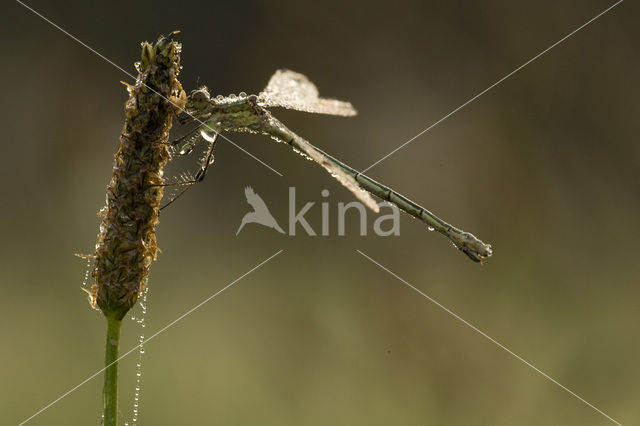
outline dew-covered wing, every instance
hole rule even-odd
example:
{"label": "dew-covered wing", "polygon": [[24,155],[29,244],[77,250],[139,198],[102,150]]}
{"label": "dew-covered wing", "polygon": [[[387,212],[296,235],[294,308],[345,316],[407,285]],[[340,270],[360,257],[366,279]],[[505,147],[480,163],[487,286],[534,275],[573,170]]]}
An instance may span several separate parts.
{"label": "dew-covered wing", "polygon": [[[379,209],[378,205],[369,192],[365,191],[357,182],[353,175],[346,170],[331,157],[314,146],[309,142],[292,132],[285,127],[278,123],[283,133],[288,133],[292,140],[290,144],[297,152],[309,159],[314,161],[323,167],[346,188],[352,192],[363,204],[377,213]],[[276,140],[286,142],[281,137],[275,136]]]}
{"label": "dew-covered wing", "polygon": [[354,194],[362,203],[373,211],[377,213],[379,212],[379,207],[369,192],[362,189],[354,177],[332,163],[321,163],[324,168],[346,188]]}
{"label": "dew-covered wing", "polygon": [[332,99],[320,98],[316,87],[305,75],[289,70],[278,70],[271,78],[266,88],[259,95],[259,100],[265,107],[281,107],[306,112],[345,116],[352,116],[357,113],[351,103]]}

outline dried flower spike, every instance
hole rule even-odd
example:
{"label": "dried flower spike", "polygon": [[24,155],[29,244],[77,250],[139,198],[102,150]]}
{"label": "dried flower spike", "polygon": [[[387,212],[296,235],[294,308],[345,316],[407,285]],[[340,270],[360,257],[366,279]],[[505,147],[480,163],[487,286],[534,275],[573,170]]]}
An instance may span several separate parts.
{"label": "dried flower spike", "polygon": [[120,145],[114,159],[113,174],[106,192],[106,205],[102,213],[103,217],[96,245],[94,268],[92,274],[95,282],[91,290],[90,301],[107,315],[122,318],[135,304],[144,287],[151,263],[156,259],[157,251],[155,229],[159,222],[159,207],[163,193],[163,168],[171,158],[167,145],[173,114],[180,111],[186,101],[186,94],[177,78],[180,68],[180,55],[181,45],[173,40],[175,33],[159,38],[155,44],[142,43],[141,61],[135,64],[139,73],[135,85],[127,85],[129,96],[124,108],[126,118],[120,139]]}

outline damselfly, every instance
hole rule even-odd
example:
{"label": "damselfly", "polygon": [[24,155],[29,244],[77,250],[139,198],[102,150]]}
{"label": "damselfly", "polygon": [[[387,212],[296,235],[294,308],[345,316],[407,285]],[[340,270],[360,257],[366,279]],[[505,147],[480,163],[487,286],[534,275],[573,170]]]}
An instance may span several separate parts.
{"label": "damselfly", "polygon": [[359,172],[319,149],[293,132],[273,116],[267,108],[272,107],[281,107],[300,111],[345,116],[354,116],[356,111],[350,103],[331,99],[321,98],[315,85],[303,75],[289,70],[278,70],[272,77],[264,90],[257,95],[237,95],[211,97],[209,90],[205,86],[195,90],[189,95],[184,113],[180,115],[179,120],[183,124],[195,120],[199,122],[199,126],[191,132],[174,142],[176,146],[181,145],[180,154],[188,154],[199,140],[204,139],[210,144],[203,160],[201,168],[193,179],[179,183],[188,187],[204,178],[208,167],[213,160],[213,152],[217,135],[221,132],[248,132],[266,135],[277,141],[289,144],[295,151],[304,155],[322,166],[361,201],[377,213],[379,209],[371,194],[394,204],[402,210],[427,224],[430,230],[436,230],[450,239],[456,247],[474,261],[479,262],[492,255],[491,247],[469,233],[456,228],[402,195]]}

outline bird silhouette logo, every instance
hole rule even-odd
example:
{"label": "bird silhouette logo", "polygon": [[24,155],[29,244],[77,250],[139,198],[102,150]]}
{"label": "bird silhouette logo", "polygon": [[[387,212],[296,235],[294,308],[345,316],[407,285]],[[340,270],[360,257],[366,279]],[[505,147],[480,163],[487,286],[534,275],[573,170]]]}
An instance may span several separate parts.
{"label": "bird silhouette logo", "polygon": [[263,200],[250,186],[245,188],[245,194],[248,204],[255,210],[246,214],[245,214],[236,233],[236,237],[247,223],[257,223],[276,230],[280,233],[284,234],[285,233],[278,224]]}

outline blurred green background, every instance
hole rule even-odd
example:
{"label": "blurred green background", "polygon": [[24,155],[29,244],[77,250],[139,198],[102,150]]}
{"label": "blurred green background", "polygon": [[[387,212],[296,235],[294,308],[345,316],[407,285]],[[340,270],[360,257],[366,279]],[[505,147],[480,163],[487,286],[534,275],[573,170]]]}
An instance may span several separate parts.
{"label": "blurred green background", "polygon": [[[627,1],[369,171],[370,175],[490,243],[496,254],[482,266],[472,263],[439,235],[403,214],[400,237],[359,236],[357,216],[348,217],[346,237],[336,237],[336,205],[353,197],[318,166],[261,136],[231,134],[231,139],[285,175],[281,178],[228,143],[221,142],[208,178],[162,214],[157,238],[163,252],[151,270],[146,330],[148,336],[279,250],[280,255],[149,343],[144,357],[139,425],[607,425],[610,421],[496,346],[355,252],[363,251],[623,424],[640,422],[639,260],[640,150],[638,143],[638,4]],[[217,94],[260,91],[276,68],[289,68],[309,75],[323,95],[352,101],[360,115],[348,119],[286,111],[273,111],[293,130],[357,169],[363,169],[612,4],[608,1],[362,2],[49,2],[33,0],[28,4],[131,73],[142,42],[179,28],[183,48],[181,80],[187,91],[205,83]],[[0,223],[1,312],[0,409],[3,424],[19,423],[102,367],[105,320],[89,307],[81,288],[86,263],[72,254],[92,252],[123,116],[126,75],[15,2],[3,4],[3,142]],[[330,189],[332,237],[286,236],[254,224],[234,235],[248,207],[242,188],[253,186],[282,225],[286,227],[288,187],[296,186],[299,203],[317,202],[306,218],[319,231],[321,190]],[[29,425],[100,424],[101,374],[32,420]],[[136,354],[121,361],[121,420],[131,420]],[[122,352],[135,345],[141,329],[130,319],[123,326]],[[169,176],[196,164],[193,158],[169,166]]]}

